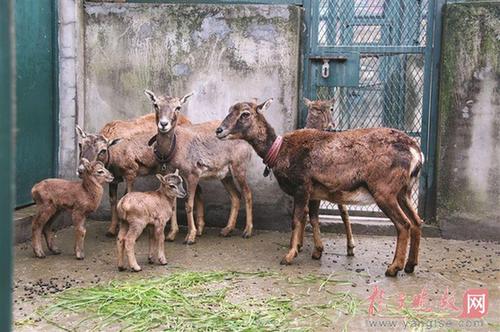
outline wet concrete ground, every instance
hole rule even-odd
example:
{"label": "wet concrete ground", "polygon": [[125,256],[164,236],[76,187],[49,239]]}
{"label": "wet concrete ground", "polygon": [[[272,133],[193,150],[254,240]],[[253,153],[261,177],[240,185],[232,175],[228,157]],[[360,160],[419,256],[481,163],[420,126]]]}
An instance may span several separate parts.
{"label": "wet concrete ground", "polygon": [[[312,236],[307,234],[304,248],[292,266],[280,266],[279,261],[286,252],[290,234],[267,231],[257,231],[251,239],[241,239],[239,230],[230,238],[218,237],[218,229],[210,229],[192,246],[183,245],[182,240],[185,233],[181,231],[175,242],[165,244],[168,266],[147,265],[147,239],[143,235],[136,247],[137,260],[144,270],[139,273],[117,271],[115,253],[115,241],[104,236],[107,223],[88,221],[85,245],[86,260],[78,261],[73,256],[73,228],[59,231],[56,240],[63,253],[57,256],[49,255],[44,259],[35,259],[29,242],[17,245],[15,249],[14,308],[15,329],[22,331],[45,331],[60,330],[33,314],[37,309],[51,303],[53,294],[68,288],[89,286],[117,279],[144,278],[169,274],[173,271],[271,271],[290,280],[311,274],[326,277],[331,276],[352,281],[352,285],[338,287],[351,292],[364,302],[356,319],[349,322],[348,329],[354,331],[371,330],[375,331],[388,329],[377,324],[385,324],[384,309],[388,303],[397,306],[400,298],[404,295],[410,305],[434,312],[446,312],[452,303],[461,310],[464,293],[467,289],[487,289],[489,299],[488,312],[484,319],[453,319],[446,328],[436,330],[490,331],[500,329],[500,244],[488,242],[446,240],[435,238],[423,238],[421,244],[420,263],[413,275],[407,275],[401,272],[397,278],[384,277],[385,269],[392,259],[395,239],[391,237],[377,236],[356,236],[355,257],[347,257],[344,234],[322,234],[325,250],[321,260],[311,260]],[[288,287],[286,283],[272,286],[265,280],[255,279],[250,291],[264,294],[271,291],[296,292],[296,287]],[[380,315],[372,317],[368,315],[369,299],[376,288],[383,293]],[[325,330],[341,330],[345,325],[334,325],[321,328]],[[328,294],[321,296],[311,296],[310,301],[324,301]],[[26,323],[29,316],[35,320]],[[340,318],[340,324],[349,318]],[[402,325],[398,325],[397,330],[403,330]]]}

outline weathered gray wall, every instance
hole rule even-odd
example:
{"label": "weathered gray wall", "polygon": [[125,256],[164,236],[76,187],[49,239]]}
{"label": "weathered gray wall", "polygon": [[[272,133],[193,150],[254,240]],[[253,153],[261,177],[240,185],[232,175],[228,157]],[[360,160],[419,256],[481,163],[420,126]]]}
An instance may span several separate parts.
{"label": "weathered gray wall", "polygon": [[454,4],[446,6],[444,21],[442,57],[441,62],[439,144],[437,217],[443,236],[457,238],[472,238],[500,240],[500,70],[500,6],[496,3]]}
{"label": "weathered gray wall", "polygon": [[[156,92],[179,96],[193,90],[195,94],[188,102],[185,113],[194,123],[224,118],[230,105],[236,102],[256,97],[262,100],[272,97],[276,100],[266,116],[279,134],[296,128],[298,97],[301,10],[294,6],[212,5],[118,4],[86,3],[84,11],[85,28],[84,45],[84,115],[82,120],[86,130],[96,132],[110,120],[131,118],[151,112],[151,106],[143,92],[146,87]],[[289,228],[290,199],[283,194],[274,180],[262,176],[263,164],[255,154],[249,167],[249,177],[254,194],[255,226],[262,228]],[[206,213],[209,224],[223,225],[228,217],[229,197],[219,182],[203,185],[206,201]],[[138,188],[142,190],[157,185],[148,181],[139,184]]]}

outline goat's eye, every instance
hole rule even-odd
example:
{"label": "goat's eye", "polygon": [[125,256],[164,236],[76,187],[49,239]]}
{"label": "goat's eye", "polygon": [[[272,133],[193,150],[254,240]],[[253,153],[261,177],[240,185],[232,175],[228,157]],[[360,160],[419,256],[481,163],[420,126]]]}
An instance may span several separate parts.
{"label": "goat's eye", "polygon": [[244,112],[241,114],[241,118],[245,119],[249,118],[250,114],[250,112]]}
{"label": "goat's eye", "polygon": [[106,153],[106,149],[102,149],[99,153],[99,155],[104,155]]}
{"label": "goat's eye", "polygon": [[178,112],[181,110],[181,107],[179,106],[175,108],[175,111]]}
{"label": "goat's eye", "polygon": [[177,186],[170,184],[172,185],[169,185],[170,188],[175,189],[176,187]]}
{"label": "goat's eye", "polygon": [[332,106],[330,109],[330,112],[333,112],[334,110],[334,108]]}
{"label": "goat's eye", "polygon": [[98,174],[104,174],[104,171],[102,170],[98,170]]}

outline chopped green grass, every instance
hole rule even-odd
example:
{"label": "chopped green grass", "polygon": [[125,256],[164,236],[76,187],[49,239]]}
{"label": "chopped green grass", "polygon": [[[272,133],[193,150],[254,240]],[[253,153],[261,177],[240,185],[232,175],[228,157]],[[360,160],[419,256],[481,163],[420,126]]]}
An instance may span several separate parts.
{"label": "chopped green grass", "polygon": [[272,297],[263,299],[249,298],[239,303],[232,303],[227,296],[231,283],[237,279],[266,276],[266,273],[206,272],[185,272],[172,274],[166,277],[153,279],[129,281],[115,281],[106,285],[70,290],[58,296],[55,304],[46,309],[45,314],[50,315],[62,310],[77,313],[85,313],[89,318],[78,323],[76,327],[89,319],[95,321],[94,328],[99,330],[118,324],[123,330],[138,331],[147,331],[155,329],[176,330],[201,330],[212,331],[219,330],[246,331],[250,328],[261,330],[278,330],[292,308],[289,300]]}
{"label": "chopped green grass", "polygon": [[[72,330],[85,329],[103,330],[109,328],[129,331],[171,330],[180,331],[194,330],[209,331],[269,331],[312,330],[314,325],[332,326],[339,315],[355,316],[361,301],[349,293],[331,291],[326,287],[337,282],[345,284],[346,280],[338,281],[332,275],[319,277],[312,275],[295,278],[293,283],[275,274],[264,272],[255,273],[233,272],[177,272],[160,278],[125,281],[116,281],[88,288],[71,289],[56,296],[54,304],[44,309],[41,315],[48,322],[57,321],[61,324],[61,319],[54,317],[58,314],[71,312],[76,316],[85,318],[69,326],[61,326]],[[325,292],[329,300],[326,304],[317,305],[308,303],[309,295],[296,292],[292,295],[274,295],[272,291],[249,296],[247,291],[238,294],[239,286],[249,284],[253,278],[270,278],[276,282],[284,282],[303,291],[305,282],[314,285],[315,291]]]}
{"label": "chopped green grass", "polygon": [[[347,331],[351,322],[359,317],[367,317],[368,302],[349,292],[350,287],[339,288],[338,286],[351,286],[348,276],[342,277],[336,274],[324,275],[309,274],[301,276],[286,277],[275,273],[265,272],[252,273],[224,271],[214,272],[176,272],[164,277],[123,281],[116,281],[92,287],[71,289],[54,296],[53,305],[38,311],[40,317],[61,329],[71,331],[79,330],[166,331],[312,331],[324,327],[330,329],[334,327]],[[419,326],[424,326],[427,321],[450,317],[444,312],[428,312],[412,308],[408,302],[402,309],[389,304],[383,312],[374,316],[419,322]],[[252,289],[256,279],[260,279],[263,285],[270,284],[269,291],[264,291],[262,286]],[[16,322],[17,327],[32,325],[33,319]]]}

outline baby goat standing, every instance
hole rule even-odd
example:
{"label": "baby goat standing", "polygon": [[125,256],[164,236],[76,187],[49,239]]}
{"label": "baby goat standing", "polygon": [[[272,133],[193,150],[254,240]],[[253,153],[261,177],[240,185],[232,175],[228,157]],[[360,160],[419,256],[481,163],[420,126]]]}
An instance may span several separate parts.
{"label": "baby goat standing", "polygon": [[36,257],[41,258],[45,257],[42,247],[42,230],[49,250],[54,254],[61,253],[54,243],[54,232],[52,229],[52,224],[57,214],[63,210],[72,210],[72,218],[75,228],[75,254],[77,259],[84,259],[84,239],[86,231],[84,224],[86,216],[90,213],[95,211],[100,204],[103,192],[102,183],[113,181],[113,177],[100,161],[89,162],[85,157],[82,160],[83,170],[82,175],[83,181],[71,181],[60,179],[46,179],[36,184],[32,189],[32,197],[37,206],[38,210],[32,221],[32,246]]}
{"label": "baby goat standing", "polygon": [[182,185],[182,179],[178,174],[178,169],[175,173],[163,176],[159,174],[156,175],[160,182],[160,186],[158,190],[151,192],[131,192],[127,194],[118,202],[117,209],[118,218],[120,219],[120,228],[117,239],[118,269],[121,271],[125,270],[124,259],[124,255],[127,255],[129,264],[132,270],[138,272],[141,268],[136,261],[134,249],[136,240],[147,226],[152,226],[153,228],[149,235],[149,255],[148,259],[151,264],[156,259],[161,266],[167,264],[164,252],[164,231],[166,224],[171,218],[174,213],[174,209],[175,199],[185,197],[186,193]]}

